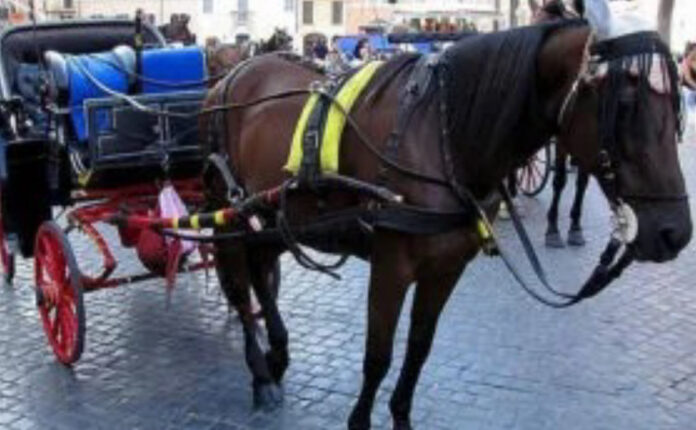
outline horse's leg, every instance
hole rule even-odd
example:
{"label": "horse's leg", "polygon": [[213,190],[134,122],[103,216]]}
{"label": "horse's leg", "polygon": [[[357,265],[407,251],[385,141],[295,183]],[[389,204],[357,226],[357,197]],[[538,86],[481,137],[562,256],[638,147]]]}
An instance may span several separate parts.
{"label": "horse's leg", "polygon": [[262,310],[266,324],[270,349],[265,356],[270,373],[276,383],[280,383],[289,364],[288,343],[288,333],[277,306],[277,292],[274,291],[277,273],[275,272],[278,261],[277,253],[254,253],[250,258],[250,275],[253,288]]}
{"label": "horse's leg", "polygon": [[391,364],[394,334],[403,303],[405,295],[412,278],[409,262],[400,260],[396,254],[403,255],[398,246],[391,247],[385,244],[388,239],[383,237],[375,237],[375,247],[382,248],[372,254],[368,304],[368,331],[366,341],[366,350],[363,365],[363,383],[359,398],[349,418],[348,425],[349,430],[370,429],[370,417],[377,391]]}
{"label": "horse's leg", "polygon": [[411,430],[410,419],[410,414],[414,392],[423,365],[429,354],[441,312],[460,276],[463,268],[455,268],[443,275],[442,271],[425,274],[419,278],[416,288],[411,315],[410,327],[406,357],[394,392],[390,401],[390,407],[394,422],[394,430]]}
{"label": "horse's leg", "polygon": [[238,246],[234,244],[226,243],[218,247],[216,258],[221,286],[229,302],[236,308],[243,327],[245,346],[245,354],[246,362],[253,376],[253,391],[254,407],[270,410],[278,406],[282,400],[282,393],[275,383],[268,368],[264,354],[258,341],[257,334],[259,329],[251,308],[250,291],[250,278],[246,247],[242,245]]}
{"label": "horse's leg", "polygon": [[545,238],[546,247],[560,248],[564,247],[564,243],[558,228],[558,209],[562,192],[566,184],[567,178],[566,153],[556,144],[555,170],[553,180],[553,195],[551,204],[547,214],[548,225]]}
{"label": "horse's leg", "polygon": [[572,246],[583,246],[586,242],[581,225],[582,205],[589,180],[589,176],[587,172],[580,168],[578,168],[576,183],[576,190],[573,204],[570,212],[571,224],[568,235],[568,244]]}

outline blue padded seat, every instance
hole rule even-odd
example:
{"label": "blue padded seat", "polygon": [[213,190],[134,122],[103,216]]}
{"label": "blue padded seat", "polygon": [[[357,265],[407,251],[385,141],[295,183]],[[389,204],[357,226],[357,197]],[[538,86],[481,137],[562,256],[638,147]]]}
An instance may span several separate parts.
{"label": "blue padded seat", "polygon": [[[83,142],[87,140],[88,134],[84,106],[85,100],[90,99],[111,97],[108,93],[94,84],[93,79],[113,91],[124,94],[132,94],[133,85],[136,81],[136,54],[131,46],[119,46],[108,52],[70,56],[49,50],[44,56],[52,77],[52,86],[55,91],[54,98],[63,106],[69,107],[71,120],[77,140]],[[201,90],[206,90],[207,66],[203,49],[199,47],[188,47],[184,48],[161,48],[142,51],[142,80],[139,93],[148,94]],[[97,129],[102,130],[110,128],[111,117],[106,110],[103,115],[97,113]]]}
{"label": "blue padded seat", "polygon": [[[143,77],[142,92],[147,94],[199,90],[204,90],[206,86],[204,81],[207,77],[207,68],[204,51],[199,47],[194,46],[179,48],[164,48],[145,50],[142,55],[142,73]],[[157,84],[161,82],[166,84]]]}
{"label": "blue padded seat", "polygon": [[[97,86],[87,74],[109,89],[121,93],[127,93],[134,68],[135,57],[132,49],[126,46],[120,46],[109,52],[85,55],[69,56],[53,51],[48,51],[45,55],[45,59],[52,77],[53,84],[58,93],[63,93],[67,100],[67,106],[70,110],[70,115],[76,137],[80,141],[84,141],[88,138],[84,107],[84,101],[88,99],[109,97],[108,93]],[[108,127],[110,119],[108,114],[98,118],[99,129]]]}

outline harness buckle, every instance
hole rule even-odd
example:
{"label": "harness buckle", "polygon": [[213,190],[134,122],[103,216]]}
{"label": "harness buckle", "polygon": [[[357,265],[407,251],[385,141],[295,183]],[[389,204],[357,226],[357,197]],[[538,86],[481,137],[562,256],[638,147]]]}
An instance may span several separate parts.
{"label": "harness buckle", "polygon": [[481,248],[484,254],[488,256],[496,256],[500,254],[497,244],[493,237],[491,230],[486,221],[481,218],[477,220],[476,226],[478,234],[481,240]]}

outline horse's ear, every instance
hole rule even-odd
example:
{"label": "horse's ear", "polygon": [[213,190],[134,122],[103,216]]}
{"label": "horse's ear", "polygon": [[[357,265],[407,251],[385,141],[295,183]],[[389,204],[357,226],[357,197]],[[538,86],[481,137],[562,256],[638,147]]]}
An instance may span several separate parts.
{"label": "horse's ear", "polygon": [[585,16],[585,7],[584,0],[574,0],[573,3],[573,7],[577,13],[581,16]]}

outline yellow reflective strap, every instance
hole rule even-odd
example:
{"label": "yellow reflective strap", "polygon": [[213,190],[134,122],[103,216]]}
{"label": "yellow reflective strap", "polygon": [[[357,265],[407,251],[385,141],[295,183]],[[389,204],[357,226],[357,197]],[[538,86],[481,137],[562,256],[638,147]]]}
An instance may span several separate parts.
{"label": "yellow reflective strap", "polygon": [[215,225],[220,226],[224,226],[225,224],[225,220],[224,211],[220,210],[215,212],[213,216]]}
{"label": "yellow reflective strap", "polygon": [[484,241],[488,241],[491,237],[491,233],[488,227],[485,222],[481,219],[477,219],[477,229],[480,236]]}
{"label": "yellow reflective strap", "polygon": [[87,186],[90,180],[92,175],[92,171],[88,170],[83,172],[78,175],[78,184],[83,187]]}
{"label": "yellow reflective strap", "polygon": [[179,229],[179,217],[174,217],[172,223],[172,228],[175,230]]}
{"label": "yellow reflective strap", "polygon": [[[375,61],[367,64],[347,81],[339,91],[329,110],[326,122],[321,149],[321,163],[322,171],[327,172],[337,173],[339,166],[339,155],[340,143],[346,122],[346,118],[342,111],[350,112],[354,104],[383,62],[379,61]],[[344,109],[341,109],[334,104],[337,103]]]}
{"label": "yellow reflective strap", "polygon": [[195,214],[197,215],[192,215],[190,218],[190,224],[193,229],[198,230],[200,229],[200,220],[199,215]]}
{"label": "yellow reflective strap", "polygon": [[302,143],[308,120],[315,106],[319,99],[319,95],[315,94],[312,94],[305,104],[297,123],[294,133],[291,147],[287,162],[284,169],[296,175],[299,171],[303,156],[303,147]]}

